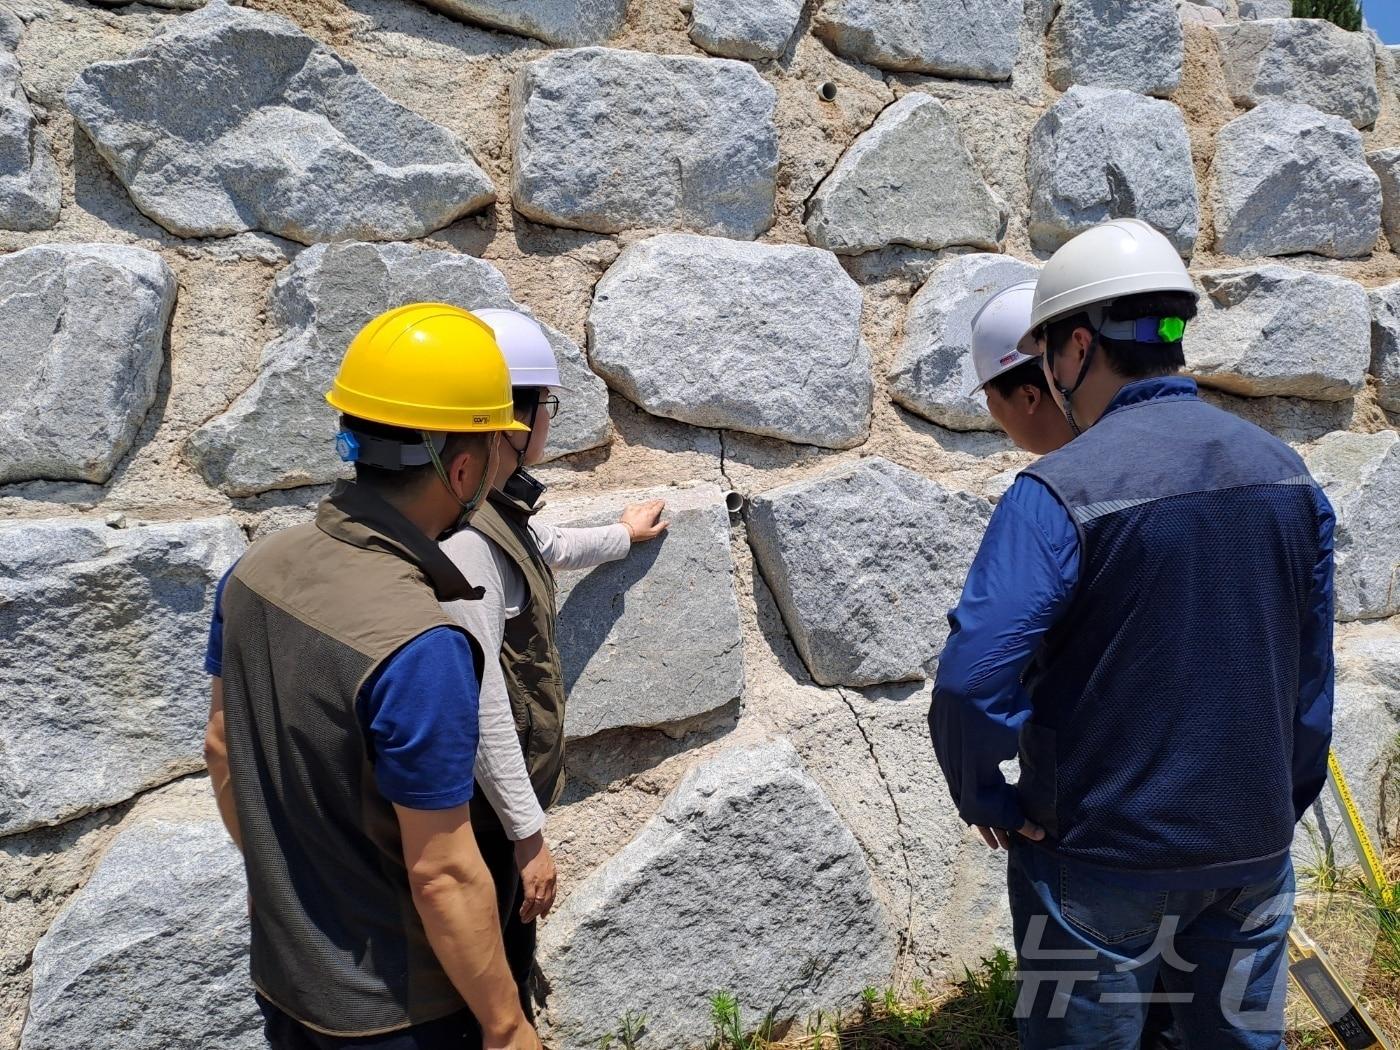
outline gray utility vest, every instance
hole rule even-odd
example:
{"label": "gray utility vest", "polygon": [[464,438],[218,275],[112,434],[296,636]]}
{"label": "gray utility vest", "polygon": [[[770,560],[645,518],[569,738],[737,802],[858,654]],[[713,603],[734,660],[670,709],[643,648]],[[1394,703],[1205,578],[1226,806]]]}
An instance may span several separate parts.
{"label": "gray utility vest", "polygon": [[[389,1031],[447,1016],[465,1005],[435,957],[413,903],[395,811],[376,788],[370,747],[356,709],[362,686],[389,657],[418,635],[440,626],[460,630],[442,611],[440,601],[480,598],[440,549],[388,503],[358,486],[342,483],[319,507],[316,521],[260,539],[238,563],[224,589],[223,687],[230,763],[251,898],[252,981],[266,998],[311,1028],[334,1035],[360,1035]],[[471,640],[479,677],[481,648]]]}
{"label": "gray utility vest", "polygon": [[556,638],[557,617],[556,584],[552,571],[543,562],[529,528],[529,518],[541,508],[495,491],[471,519],[471,526],[498,545],[513,560],[527,584],[529,601],[521,613],[505,622],[500,658],[503,675],[531,782],[541,806],[547,809],[557,801],[565,786],[564,741],[565,689]]}

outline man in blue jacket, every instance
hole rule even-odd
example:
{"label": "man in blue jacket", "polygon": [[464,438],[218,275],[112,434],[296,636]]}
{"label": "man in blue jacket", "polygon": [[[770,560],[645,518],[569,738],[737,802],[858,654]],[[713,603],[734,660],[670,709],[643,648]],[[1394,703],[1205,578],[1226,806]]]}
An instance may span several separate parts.
{"label": "man in blue jacket", "polygon": [[[1022,984],[1018,1013],[1023,1047],[1136,1048],[1159,976],[1187,1047],[1280,1047],[1293,881],[1289,850],[1295,824],[1325,783],[1332,705],[1332,511],[1296,453],[1263,431],[1198,400],[1194,382],[1181,376],[1183,327],[1195,314],[1195,291],[1184,266],[1166,238],[1136,220],[1115,220],[1084,233],[1055,253],[1038,280],[1031,323],[1048,377],[1076,438],[1023,472],[999,504],[966,582],[939,667],[930,719],[935,747],[958,811],[992,846],[1009,848],[1008,885]],[[999,764],[1019,755],[1020,780],[1008,786]]]}

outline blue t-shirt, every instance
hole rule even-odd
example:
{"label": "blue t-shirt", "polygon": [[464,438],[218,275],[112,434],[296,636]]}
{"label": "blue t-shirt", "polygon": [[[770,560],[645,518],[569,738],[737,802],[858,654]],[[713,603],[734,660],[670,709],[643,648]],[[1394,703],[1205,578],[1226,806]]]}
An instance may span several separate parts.
{"label": "blue t-shirt", "polygon": [[[470,643],[459,631],[445,626],[433,628],[411,640],[381,664],[363,686],[357,700],[357,714],[373,749],[374,774],[380,793],[390,801],[409,808],[425,810],[446,809],[465,803],[473,797],[475,756],[477,748],[479,687]],[[222,596],[228,573],[219,581],[205,658],[205,670],[214,677],[222,674],[223,623]]]}

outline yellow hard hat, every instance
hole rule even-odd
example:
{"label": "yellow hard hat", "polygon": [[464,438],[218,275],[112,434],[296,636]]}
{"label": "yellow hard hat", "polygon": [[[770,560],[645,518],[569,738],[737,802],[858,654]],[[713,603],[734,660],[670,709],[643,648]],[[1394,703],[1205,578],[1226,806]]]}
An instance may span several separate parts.
{"label": "yellow hard hat", "polygon": [[340,412],[370,421],[415,430],[446,432],[526,431],[530,428],[515,419],[509,370],[489,326],[464,309],[441,303],[419,303],[388,310],[365,325],[348,346],[326,400]]}

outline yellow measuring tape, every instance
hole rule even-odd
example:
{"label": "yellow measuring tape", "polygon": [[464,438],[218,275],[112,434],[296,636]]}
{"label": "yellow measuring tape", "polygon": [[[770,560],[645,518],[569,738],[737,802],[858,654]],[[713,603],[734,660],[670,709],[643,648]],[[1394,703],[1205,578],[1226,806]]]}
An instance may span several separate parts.
{"label": "yellow measuring tape", "polygon": [[1329,782],[1339,806],[1343,813],[1348,830],[1357,854],[1362,862],[1367,881],[1379,896],[1383,905],[1389,906],[1394,903],[1393,892],[1389,885],[1380,859],[1360,814],[1340,765],[1334,752],[1328,752]]}

